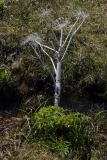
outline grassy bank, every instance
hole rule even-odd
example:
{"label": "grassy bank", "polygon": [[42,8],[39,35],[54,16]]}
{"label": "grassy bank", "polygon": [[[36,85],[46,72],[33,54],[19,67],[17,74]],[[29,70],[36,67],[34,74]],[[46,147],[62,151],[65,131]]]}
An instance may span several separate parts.
{"label": "grassy bank", "polygon": [[[6,61],[10,66],[11,71],[13,71],[16,78],[21,79],[18,74],[14,70],[19,68],[21,74],[25,69],[27,73],[32,72],[32,77],[36,82],[33,72],[37,71],[37,77],[39,77],[39,70],[40,63],[36,61],[32,56],[36,56],[34,55],[32,50],[28,47],[24,47],[22,48],[21,44],[25,37],[33,32],[37,32],[43,39],[46,45],[48,44],[51,36],[50,31],[42,15],[43,10],[47,8],[51,15],[51,19],[52,23],[59,17],[66,17],[74,22],[75,18],[76,11],[80,9],[85,11],[89,13],[89,17],[81,28],[75,36],[70,46],[67,56],[66,56],[62,65],[62,80],[63,90],[69,89],[70,91],[77,90],[83,90],[88,93],[90,88],[93,88],[92,92],[96,94],[104,94],[106,91],[107,74],[106,73],[107,60],[106,49],[107,48],[106,43],[107,36],[106,33],[107,31],[106,26],[106,5],[105,1],[86,1],[88,2],[74,1],[70,2],[69,0],[65,2],[63,0],[59,1],[51,2],[52,1],[45,2],[41,1],[41,2],[35,0],[31,1],[29,0],[25,2],[22,0],[14,1],[4,1],[3,12],[2,14],[3,18],[0,23],[1,28],[0,32],[1,38],[1,52],[4,45],[9,47],[3,53]],[[46,77],[49,74],[42,69],[41,72],[42,78]],[[51,67],[48,60],[43,55],[43,57],[50,69]],[[27,71],[24,67],[22,72],[21,68],[23,67],[23,63],[26,63],[27,67],[28,65]],[[26,77],[26,82],[29,78],[29,73]],[[32,64],[37,62],[37,65],[33,67]],[[58,37],[60,32],[56,31],[56,33]],[[16,54],[17,55],[13,55],[12,48]],[[15,62],[17,63],[13,63],[15,56]],[[20,83],[26,83],[25,81]],[[10,57],[7,55],[11,55]],[[22,51],[19,50],[22,49]],[[19,57],[19,59],[16,58]]]}

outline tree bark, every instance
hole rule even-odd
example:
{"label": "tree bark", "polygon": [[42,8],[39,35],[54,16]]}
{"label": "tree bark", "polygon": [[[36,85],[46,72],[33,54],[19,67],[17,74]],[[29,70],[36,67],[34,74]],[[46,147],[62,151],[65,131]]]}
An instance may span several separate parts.
{"label": "tree bark", "polygon": [[60,101],[61,87],[61,62],[60,59],[57,63],[56,75],[55,86],[55,97],[54,104],[55,106],[59,106]]}

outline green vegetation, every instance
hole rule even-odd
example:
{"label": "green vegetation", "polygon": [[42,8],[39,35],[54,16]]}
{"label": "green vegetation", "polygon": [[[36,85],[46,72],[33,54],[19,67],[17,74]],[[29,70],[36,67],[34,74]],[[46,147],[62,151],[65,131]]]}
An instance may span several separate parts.
{"label": "green vegetation", "polygon": [[76,152],[76,154],[84,153],[89,154],[93,145],[94,139],[94,133],[92,124],[92,119],[89,117],[79,113],[74,113],[72,112],[66,115],[64,112],[65,112],[63,108],[52,106],[51,106],[47,108],[42,108],[39,112],[34,114],[32,119],[31,120],[31,135],[30,142],[34,142],[36,140],[38,144],[39,145],[43,145],[47,148],[53,151],[57,151],[62,157],[69,154],[69,153]]}
{"label": "green vegetation", "polygon": [[3,9],[4,3],[3,1],[0,1],[0,11]]}
{"label": "green vegetation", "polygon": [[5,70],[6,69],[2,69],[4,68],[0,66],[0,88],[3,84],[4,85],[8,84],[11,80],[11,76],[10,72]]}
{"label": "green vegetation", "polygon": [[[68,114],[65,109],[49,107],[45,108],[44,106],[52,105],[48,100],[53,94],[53,83],[51,78],[47,71],[42,66],[29,46],[21,46],[22,43],[26,36],[36,32],[43,38],[44,43],[48,45],[50,39],[51,41],[50,31],[47,26],[42,14],[45,9],[51,14],[51,23],[55,28],[54,21],[59,17],[68,18],[72,23],[76,19],[75,14],[77,10],[82,10],[89,13],[89,17],[74,38],[62,65],[62,94],[68,95],[75,92],[98,96],[106,99],[107,87],[107,12],[107,5],[106,0],[90,0],[86,1],[80,0],[47,0],[4,0],[0,2],[0,66],[6,66],[4,67],[0,67],[0,103],[4,100],[2,107],[7,106],[14,101],[11,101],[17,96],[21,97],[21,110],[17,118],[12,117],[11,119],[2,118],[2,112],[0,118],[0,159],[5,160],[5,159],[18,160],[36,160],[34,159],[43,160],[74,160],[81,159],[102,160],[107,159],[107,115],[106,111],[96,110],[96,106],[93,106],[87,113],[83,114],[76,112],[72,112],[68,110]],[[43,59],[47,64],[49,68],[53,73],[51,66],[47,58],[43,54]],[[12,84],[8,88],[7,86],[12,78]],[[57,36],[61,35],[57,29],[56,29]],[[15,92],[13,91],[15,87]]]}
{"label": "green vegetation", "polygon": [[[5,122],[1,124],[0,143],[1,143],[0,154],[0,159],[4,159],[8,158],[17,160],[22,159],[33,160],[37,159],[44,160],[42,159],[49,160],[55,159],[62,160],[85,160],[83,159],[90,160],[103,160],[107,155],[107,137],[106,133],[107,129],[107,112],[91,110],[88,116],[83,114],[71,112],[66,111],[60,107],[49,106],[45,108],[40,109],[38,113],[32,113],[32,115],[28,117],[28,115],[22,117],[16,118],[14,117],[3,121]],[[5,132],[3,129],[5,126]]]}
{"label": "green vegetation", "polygon": [[0,1],[0,20],[4,19],[3,18],[4,6],[4,2],[2,1]]}

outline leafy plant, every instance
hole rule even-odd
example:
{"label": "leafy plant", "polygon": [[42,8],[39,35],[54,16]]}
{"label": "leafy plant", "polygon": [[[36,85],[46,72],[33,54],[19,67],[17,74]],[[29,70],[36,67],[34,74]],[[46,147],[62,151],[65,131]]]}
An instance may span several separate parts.
{"label": "leafy plant", "polygon": [[4,19],[3,18],[4,5],[4,2],[2,1],[0,1],[0,20]]}
{"label": "leafy plant", "polygon": [[32,142],[36,141],[40,141],[41,144],[45,144],[43,145],[47,147],[46,148],[50,149],[53,151],[58,151],[62,156],[66,155],[71,152],[82,152],[82,151],[86,152],[86,153],[91,151],[91,148],[93,144],[94,134],[92,127],[91,118],[85,115],[78,113],[73,113],[66,114],[66,113],[63,108],[59,107],[50,106],[50,107],[40,109],[40,111],[39,112],[34,114],[34,115],[31,119],[31,130],[30,141],[32,138]]}
{"label": "leafy plant", "polygon": [[4,10],[3,9],[4,3],[3,1],[0,1],[0,11]]}
{"label": "leafy plant", "polygon": [[5,70],[0,66],[0,86],[2,86],[2,85],[11,81],[11,77],[10,72]]}

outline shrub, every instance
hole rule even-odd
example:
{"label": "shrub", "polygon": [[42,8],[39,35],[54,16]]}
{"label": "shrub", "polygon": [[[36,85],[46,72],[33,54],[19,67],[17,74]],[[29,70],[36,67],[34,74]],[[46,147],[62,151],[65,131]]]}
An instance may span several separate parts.
{"label": "shrub", "polygon": [[[93,141],[94,135],[93,137],[92,127],[91,118],[85,115],[78,113],[74,113],[72,112],[68,114],[67,115],[63,108],[59,107],[50,106],[50,107],[40,109],[40,111],[39,112],[34,114],[34,115],[31,119],[31,133],[30,140],[32,140],[32,142],[37,141],[41,144],[50,149],[53,151],[58,151],[62,157],[63,156],[66,155],[71,152],[79,152],[77,153],[83,152],[87,152],[87,153],[91,151],[92,143],[93,145]],[[42,144],[41,142],[42,140]]]}

